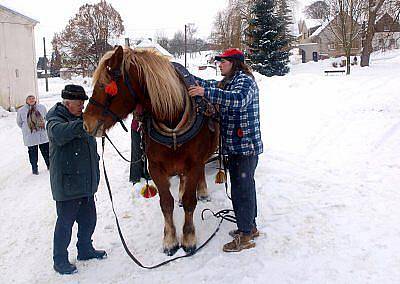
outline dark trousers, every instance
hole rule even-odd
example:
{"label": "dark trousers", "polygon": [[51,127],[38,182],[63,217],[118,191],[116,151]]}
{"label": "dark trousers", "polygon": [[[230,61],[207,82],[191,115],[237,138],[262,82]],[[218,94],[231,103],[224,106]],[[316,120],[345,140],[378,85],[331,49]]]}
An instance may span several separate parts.
{"label": "dark trousers", "polygon": [[67,249],[71,240],[72,228],[75,221],[78,223],[78,231],[77,235],[78,239],[77,244],[78,252],[85,252],[92,249],[92,242],[91,238],[95,229],[97,218],[95,202],[93,196],[82,198],[65,201],[56,201],[57,215],[57,219],[54,233],[53,252],[53,259],[55,263],[60,263],[68,260],[68,253]]}
{"label": "dark trousers", "polygon": [[49,167],[49,143],[47,142],[48,143],[39,144],[39,146],[37,145],[32,146],[28,146],[29,161],[30,161],[32,168],[32,170],[37,170],[38,166],[38,147],[40,150],[40,151],[47,166],[48,169]]}
{"label": "dark trousers", "polygon": [[[141,177],[145,178],[149,178],[149,175],[147,171],[146,165],[145,165],[143,160],[142,159],[143,151],[141,148],[141,140],[140,133],[136,131],[132,130],[131,131],[131,155],[130,174],[129,181],[133,182],[137,182],[140,181]],[[145,168],[145,173],[144,171]]]}
{"label": "dark trousers", "polygon": [[254,176],[258,161],[258,156],[230,155],[228,157],[228,167],[230,176],[231,188],[231,195],[233,208],[237,221],[238,230],[248,235],[255,226],[256,228],[257,207],[256,192]]}

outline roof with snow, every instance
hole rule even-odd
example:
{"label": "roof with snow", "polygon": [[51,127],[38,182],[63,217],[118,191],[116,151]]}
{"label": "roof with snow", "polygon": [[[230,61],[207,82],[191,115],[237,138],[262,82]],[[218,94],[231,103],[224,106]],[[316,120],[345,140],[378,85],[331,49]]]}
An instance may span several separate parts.
{"label": "roof with snow", "polygon": [[321,24],[320,22],[320,27],[315,31],[314,31],[310,37],[314,37],[319,35],[335,18],[333,18],[331,19],[326,21]]}
{"label": "roof with snow", "polygon": [[311,28],[319,26],[323,23],[323,20],[321,19],[304,19],[304,22],[307,28]]}
{"label": "roof with snow", "polygon": [[156,51],[162,55],[163,55],[169,58],[169,59],[173,58],[173,55],[167,51],[167,50],[157,43],[152,41],[148,39],[144,40],[133,49],[142,50],[152,50]]}

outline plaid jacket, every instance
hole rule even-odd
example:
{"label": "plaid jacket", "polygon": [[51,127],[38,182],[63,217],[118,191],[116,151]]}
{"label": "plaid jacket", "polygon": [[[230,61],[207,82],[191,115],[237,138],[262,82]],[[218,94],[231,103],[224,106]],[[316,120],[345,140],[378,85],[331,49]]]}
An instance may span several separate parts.
{"label": "plaid jacket", "polygon": [[259,92],[257,84],[252,77],[239,70],[226,85],[224,89],[217,88],[218,81],[212,80],[206,80],[196,77],[196,79],[201,86],[205,88],[204,96],[211,102],[220,106],[221,124],[221,132],[224,140],[223,143],[224,153],[229,154],[252,155],[257,155],[263,152],[263,144],[261,138],[259,114]]}

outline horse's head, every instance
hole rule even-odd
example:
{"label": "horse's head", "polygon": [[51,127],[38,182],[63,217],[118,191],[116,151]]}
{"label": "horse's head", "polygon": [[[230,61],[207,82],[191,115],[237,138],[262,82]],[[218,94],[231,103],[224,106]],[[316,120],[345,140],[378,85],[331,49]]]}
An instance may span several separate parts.
{"label": "horse's head", "polygon": [[[112,127],[115,123],[127,117],[129,113],[133,110],[138,99],[131,93],[124,81],[124,77],[125,72],[123,64],[124,60],[124,52],[121,46],[120,46],[109,52],[104,55],[95,71],[93,78],[93,93],[85,110],[83,116],[85,130],[91,135],[99,137],[104,135],[105,131]],[[137,90],[134,94],[138,96]]]}
{"label": "horse's head", "polygon": [[101,136],[118,121],[127,117],[129,113],[133,111],[137,103],[143,104],[145,111],[149,112],[156,119],[162,121],[173,121],[179,114],[183,108],[184,102],[182,94],[185,90],[168,59],[153,52],[149,51],[135,51],[119,46],[112,51],[106,53],[100,61],[99,65],[96,69],[93,78],[93,93],[88,105],[83,114],[85,130],[92,135],[99,137]]}

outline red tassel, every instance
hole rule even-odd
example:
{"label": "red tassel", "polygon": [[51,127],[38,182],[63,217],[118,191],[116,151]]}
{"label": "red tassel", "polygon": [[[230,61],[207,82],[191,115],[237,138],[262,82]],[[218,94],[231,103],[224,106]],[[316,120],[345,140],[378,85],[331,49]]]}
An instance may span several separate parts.
{"label": "red tassel", "polygon": [[106,85],[105,90],[106,93],[112,96],[115,96],[117,94],[118,90],[118,88],[116,83],[113,79],[109,84]]}
{"label": "red tassel", "polygon": [[145,198],[151,198],[153,197],[157,194],[157,190],[155,186],[146,184],[146,185],[142,187],[140,194]]}

